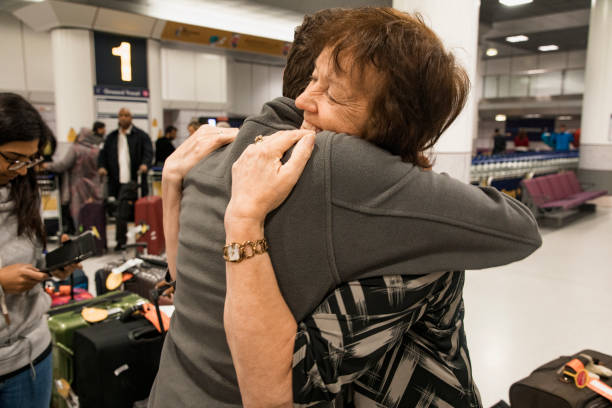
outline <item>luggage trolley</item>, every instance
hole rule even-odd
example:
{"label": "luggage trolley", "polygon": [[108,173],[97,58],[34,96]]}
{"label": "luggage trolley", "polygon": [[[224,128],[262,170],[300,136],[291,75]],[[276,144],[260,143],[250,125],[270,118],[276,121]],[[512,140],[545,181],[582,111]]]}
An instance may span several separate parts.
{"label": "luggage trolley", "polygon": [[162,176],[162,171],[163,167],[157,166],[153,166],[147,174],[147,178],[149,189],[149,195],[161,196],[162,194],[161,186]]}
{"label": "luggage trolley", "polygon": [[52,173],[39,173],[37,176],[37,182],[40,190],[41,198],[41,212],[47,237],[59,237],[63,232],[62,221],[61,200],[59,179],[58,176]]}

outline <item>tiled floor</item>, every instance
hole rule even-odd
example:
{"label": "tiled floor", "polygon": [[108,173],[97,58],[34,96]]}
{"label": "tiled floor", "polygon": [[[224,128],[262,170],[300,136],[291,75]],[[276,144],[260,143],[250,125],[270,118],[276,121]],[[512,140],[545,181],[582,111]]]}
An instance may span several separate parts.
{"label": "tiled floor", "polygon": [[480,390],[484,406],[488,407],[501,399],[508,401],[508,389],[512,383],[528,375],[534,368],[554,358],[590,348],[612,355],[612,321],[610,317],[612,310],[612,196],[599,199],[597,212],[557,230],[543,229],[543,246],[525,260],[501,267],[467,272],[464,295],[466,307],[466,328],[476,383]]}
{"label": "tiled floor", "polygon": [[[598,200],[597,212],[557,230],[543,229],[543,246],[526,260],[501,267],[468,272],[465,286],[466,328],[473,366],[474,377],[482,395],[484,407],[489,407],[501,399],[508,401],[508,390],[511,384],[527,375],[536,367],[556,357],[589,348],[612,354],[612,322],[610,316],[612,309],[612,195]],[[105,256],[84,261],[84,269],[95,292],[94,271],[110,261],[118,259],[122,256],[111,251]],[[114,229],[111,225],[108,231],[109,241],[114,238]],[[115,242],[109,242],[109,249],[113,247]]]}

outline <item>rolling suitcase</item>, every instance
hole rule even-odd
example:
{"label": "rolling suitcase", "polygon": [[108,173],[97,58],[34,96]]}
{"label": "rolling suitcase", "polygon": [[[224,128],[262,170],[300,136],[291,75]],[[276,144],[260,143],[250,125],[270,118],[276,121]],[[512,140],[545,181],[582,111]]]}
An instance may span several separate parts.
{"label": "rolling suitcase", "polygon": [[[588,356],[595,364],[605,366],[608,370],[612,369],[612,356],[591,350],[585,350],[571,356],[562,356],[541,366],[535,370],[527,377],[513,384],[509,392],[511,407],[516,408],[608,408],[612,407],[612,400],[597,394],[584,384],[579,387],[579,376],[572,377],[565,375],[566,364],[575,359],[587,361],[583,356]],[[612,378],[609,371],[607,376],[601,376],[602,388],[612,387]],[[593,375],[589,374],[583,378],[587,379]],[[591,370],[588,364],[584,364],[587,369]],[[612,396],[608,394],[610,399]]]}
{"label": "rolling suitcase", "polygon": [[[141,296],[127,292],[110,292],[102,296],[87,300],[67,304],[53,308],[48,313],[49,317],[48,324],[52,336],[53,350],[53,381],[64,378],[70,385],[74,380],[73,364],[73,335],[76,329],[90,325],[81,317],[81,310],[85,307],[96,307],[108,309],[110,318],[136,305],[146,302]],[[67,407],[64,400],[53,386],[52,405],[57,408]]]}
{"label": "rolling suitcase", "polygon": [[[156,290],[153,296],[155,306],[148,304],[126,310],[120,319],[109,321],[93,326],[82,328],[76,331],[74,337],[75,365],[75,374],[74,389],[78,395],[82,406],[93,408],[131,408],[136,401],[147,399],[158,370],[163,342],[169,325],[169,320],[160,310],[157,300],[163,289]],[[155,315],[147,319],[142,315],[146,310]]]}
{"label": "rolling suitcase", "polygon": [[137,242],[146,242],[148,252],[155,255],[159,255],[165,251],[165,241],[163,227],[163,222],[162,199],[158,196],[147,196],[136,201],[134,209],[134,220],[135,224],[146,224],[149,228],[147,232],[137,239]]}
{"label": "rolling suitcase", "polygon": [[96,255],[103,255],[107,247],[106,224],[106,217],[104,204],[100,202],[92,202],[84,204],[79,211],[78,217],[79,229],[79,233],[89,230],[92,230],[96,239]]}
{"label": "rolling suitcase", "polygon": [[[163,281],[165,277],[167,268],[160,265],[153,265],[145,261],[141,266],[135,268],[125,273],[130,273],[131,277],[123,282],[123,289],[130,292],[135,293],[143,297],[152,301],[151,290],[155,288],[157,284]],[[97,294],[102,294],[108,292],[106,285],[106,279],[111,272],[112,268],[119,265],[110,265],[96,271],[95,276]],[[168,305],[173,303],[167,296],[162,296],[159,301],[161,305]]]}
{"label": "rolling suitcase", "polygon": [[147,398],[158,370],[164,334],[158,332],[149,321],[142,317],[135,320],[124,322],[118,319],[77,330],[74,336],[75,364],[74,370],[75,376],[73,387],[83,407],[96,408],[131,408],[134,402]]}

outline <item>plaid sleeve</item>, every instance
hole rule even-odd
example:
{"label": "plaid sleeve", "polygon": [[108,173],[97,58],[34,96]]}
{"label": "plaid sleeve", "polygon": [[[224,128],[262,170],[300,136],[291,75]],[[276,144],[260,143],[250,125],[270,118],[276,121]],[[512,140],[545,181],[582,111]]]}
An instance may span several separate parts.
{"label": "plaid sleeve", "polygon": [[322,401],[333,401],[341,391],[343,386],[352,382],[380,361],[382,356],[400,341],[403,335],[426,310],[427,301],[433,290],[433,284],[441,275],[430,274],[419,277],[412,276],[408,284],[403,276],[392,276],[363,279],[341,285],[325,299],[313,313],[299,324],[294,347],[293,366],[293,383],[294,403],[298,406],[311,406]]}

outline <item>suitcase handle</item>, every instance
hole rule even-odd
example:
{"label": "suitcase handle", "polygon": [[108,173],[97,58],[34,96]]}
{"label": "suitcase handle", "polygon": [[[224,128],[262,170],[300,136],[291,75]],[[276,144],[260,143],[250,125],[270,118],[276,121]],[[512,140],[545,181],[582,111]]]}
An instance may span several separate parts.
{"label": "suitcase handle", "polygon": [[137,343],[144,343],[157,341],[160,334],[158,330],[153,326],[148,326],[140,328],[131,331],[128,335],[128,337],[132,342]]}
{"label": "suitcase handle", "polygon": [[64,353],[67,360],[68,360],[68,364],[67,366],[68,370],[68,374],[66,379],[69,384],[72,384],[74,375],[73,370],[73,359],[74,353],[71,349],[60,342],[56,342],[54,345],[59,351]]}

